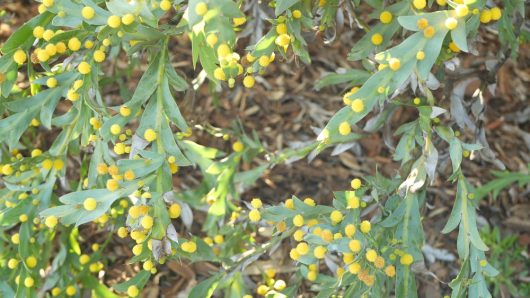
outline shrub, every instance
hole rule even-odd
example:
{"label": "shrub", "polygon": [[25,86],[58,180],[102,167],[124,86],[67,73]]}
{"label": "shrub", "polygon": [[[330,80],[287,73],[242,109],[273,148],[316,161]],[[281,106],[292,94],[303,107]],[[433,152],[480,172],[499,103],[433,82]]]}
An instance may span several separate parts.
{"label": "shrub", "polygon": [[[417,297],[416,269],[422,267],[423,213],[429,184],[436,174],[440,151],[447,152],[452,165],[450,180],[457,188],[452,211],[442,232],[447,234],[458,228],[457,249],[462,268],[450,285],[454,297],[491,297],[485,277],[493,277],[499,272],[485,259],[488,248],[478,233],[475,189],[461,171],[461,164],[486,146],[459,133],[467,123],[458,105],[447,110],[431,91],[443,76],[443,64],[462,53],[472,52],[473,41],[482,26],[496,28],[505,54],[517,55],[519,27],[515,16],[524,9],[522,0],[503,1],[504,8],[486,5],[486,1],[398,1],[392,4],[382,1],[315,1],[277,0],[259,5],[253,1],[211,0],[200,1],[42,0],[38,15],[16,30],[2,46],[0,62],[1,119],[0,126],[2,190],[0,188],[1,249],[0,289],[5,297],[32,297],[40,295],[115,297],[115,293],[138,296],[151,276],[168,260],[208,261],[219,265],[220,270],[201,282],[189,293],[190,297],[208,297],[216,293],[231,298],[254,294],[275,297],[295,297],[302,283],[309,282],[318,296]],[[213,94],[223,88],[253,88],[270,65],[295,59],[307,64],[311,61],[305,34],[316,31],[329,36],[335,29],[336,17],[347,11],[365,31],[347,56],[363,67],[329,75],[314,85],[317,89],[332,85],[348,86],[343,96],[344,107],[335,113],[310,145],[269,154],[255,133],[246,134],[240,126],[220,129],[208,125],[191,127],[181,113],[176,100],[186,91],[207,83]],[[402,165],[396,177],[372,176],[353,178],[350,189],[335,192],[332,205],[318,205],[310,197],[302,200],[293,196],[277,206],[256,198],[244,207],[240,191],[251,186],[269,167],[308,156],[312,158],[330,146],[336,148],[361,138],[357,124],[370,116],[363,130],[378,131],[397,108],[417,111],[418,119],[402,124],[395,132],[400,138],[392,157]],[[277,277],[274,270],[263,271],[263,282],[254,289],[246,287],[241,273],[245,267],[282,243],[288,243],[296,271],[288,280]],[[126,239],[133,256],[128,261],[142,265],[136,274],[110,288],[97,274],[113,262],[103,251],[115,237]],[[192,64],[200,72],[194,80],[176,71],[171,62],[175,40],[190,40]],[[252,26],[251,9],[269,10],[274,17],[268,21],[268,30],[255,44],[238,37]],[[198,167],[202,179],[197,186],[185,190],[176,178],[184,168]],[[230,151],[199,144],[193,130],[201,130],[230,143]],[[132,72],[143,65],[148,64],[132,92],[121,79],[134,80]],[[82,233],[81,225],[90,225],[106,236],[96,240]],[[272,230],[270,240],[256,239],[254,232],[260,226]],[[206,219],[200,229],[192,229],[194,214],[206,211]],[[239,166],[260,156],[266,156],[268,161],[250,169]],[[41,134],[51,139],[49,148],[40,147],[35,138]],[[104,91],[114,83],[122,86],[111,100]],[[128,69],[117,68],[114,61],[127,59]],[[26,88],[18,84],[18,72],[25,74]]]}

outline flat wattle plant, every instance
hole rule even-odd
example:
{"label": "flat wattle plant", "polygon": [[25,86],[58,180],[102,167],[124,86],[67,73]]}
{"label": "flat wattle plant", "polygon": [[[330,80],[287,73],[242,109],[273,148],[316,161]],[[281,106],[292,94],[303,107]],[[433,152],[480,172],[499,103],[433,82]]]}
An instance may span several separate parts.
{"label": "flat wattle plant", "polygon": [[[503,1],[504,10],[483,1],[396,1],[280,0],[274,1],[190,0],[41,0],[39,14],[14,32],[1,48],[0,67],[0,277],[0,297],[87,297],[139,296],[152,275],[168,261],[208,261],[221,268],[190,291],[189,297],[225,296],[230,297],[295,297],[305,282],[318,297],[417,297],[416,273],[423,272],[423,214],[429,185],[434,179],[441,156],[447,156],[453,168],[448,180],[457,184],[452,211],[442,232],[458,231],[456,246],[460,260],[460,272],[450,283],[453,297],[491,297],[486,281],[498,273],[485,259],[488,248],[480,238],[476,222],[478,203],[472,186],[463,173],[460,165],[486,147],[475,139],[464,138],[460,132],[473,124],[461,119],[463,105],[452,99],[450,109],[431,92],[443,77],[443,66],[461,52],[471,52],[480,25],[494,27],[504,47],[515,56],[518,45],[516,14],[525,10],[522,0]],[[237,122],[232,128],[217,128],[206,123],[190,126],[176,103],[185,93],[207,83],[214,94],[225,88],[253,88],[271,64],[293,59],[311,64],[306,35],[316,28],[326,36],[333,35],[337,15],[347,12],[365,32],[348,54],[349,60],[360,61],[363,68],[325,76],[314,88],[340,84],[348,87],[343,97],[344,107],[336,113],[309,146],[268,153],[255,133],[246,134]],[[398,108],[416,110],[417,119],[403,124],[394,132],[400,139],[393,151],[393,159],[402,165],[396,177],[371,176],[353,179],[350,190],[336,192],[331,206],[317,205],[311,197],[301,200],[294,196],[276,207],[256,198],[242,208],[241,191],[253,185],[268,167],[308,156],[312,158],[328,147],[344,148],[362,136],[358,124],[370,114],[363,131],[374,132],[384,126]],[[263,283],[249,288],[243,269],[281,243],[292,246],[288,256],[296,266],[293,275],[280,278],[273,268],[263,268]],[[132,254],[130,263],[139,263],[136,274],[120,284],[105,284],[105,267],[113,262],[104,251],[113,237],[126,238]],[[198,76],[187,79],[173,67],[174,55],[172,45],[187,39],[191,45],[191,63]],[[195,142],[194,129],[228,141],[227,152]],[[181,168],[199,168],[202,179],[193,187],[181,185]],[[238,39],[259,26],[258,41],[245,45]],[[132,91],[127,86],[135,69],[146,69]],[[269,241],[258,243],[255,233],[259,226],[271,232]],[[97,239],[84,234],[80,225],[90,224],[101,232]],[[202,227],[192,229],[195,213],[206,213]],[[112,98],[102,92],[112,85],[119,86],[120,93]],[[244,162],[258,166],[245,171],[239,167]],[[118,60],[127,62],[127,69],[116,66]],[[252,163],[260,154],[267,162]],[[42,145],[42,134],[50,141]]]}

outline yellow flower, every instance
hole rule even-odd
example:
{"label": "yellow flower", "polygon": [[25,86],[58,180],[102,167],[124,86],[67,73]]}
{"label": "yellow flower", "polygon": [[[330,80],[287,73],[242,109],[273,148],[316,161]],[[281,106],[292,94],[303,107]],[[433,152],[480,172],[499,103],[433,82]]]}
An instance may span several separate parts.
{"label": "yellow flower", "polygon": [[84,209],[88,211],[92,211],[96,209],[97,207],[97,201],[93,198],[86,198],[83,203],[83,205]]}
{"label": "yellow flower", "polygon": [[408,254],[405,254],[401,256],[400,261],[401,264],[407,266],[413,263],[414,260],[412,255]]}
{"label": "yellow flower", "polygon": [[54,159],[53,165],[54,169],[59,170],[63,169],[64,165],[64,162],[60,159],[56,159],[55,161]]}
{"label": "yellow flower", "polygon": [[423,33],[426,38],[430,38],[433,37],[436,31],[435,31],[434,27],[430,26],[428,26],[428,27],[424,29]]}
{"label": "yellow flower", "polygon": [[171,7],[171,2],[168,0],[162,0],[160,3],[160,8],[164,11],[168,11]]}
{"label": "yellow flower", "polygon": [[21,65],[25,63],[27,59],[27,57],[26,52],[20,49],[16,51],[13,56],[13,60],[19,65]]}
{"label": "yellow flower", "polygon": [[255,82],[255,81],[254,77],[249,75],[250,76],[246,76],[243,80],[243,85],[247,88],[252,88],[254,86]]}
{"label": "yellow flower", "polygon": [[108,179],[106,183],[106,186],[109,191],[116,191],[119,187],[119,182],[113,179]]}
{"label": "yellow flower", "polygon": [[28,267],[31,268],[35,268],[37,265],[37,260],[34,256],[30,256],[26,258],[26,262],[25,262]]}
{"label": "yellow flower", "polygon": [[374,263],[377,257],[377,252],[375,250],[371,249],[370,249],[366,252],[365,256],[368,261],[373,263],[373,261]]}
{"label": "yellow flower", "polygon": [[353,274],[357,274],[361,271],[361,267],[359,263],[355,262],[355,263],[350,264],[348,267],[350,273]]}
{"label": "yellow flower", "polygon": [[425,52],[420,50],[421,51],[418,51],[416,55],[416,59],[421,61],[422,60],[425,58]]}
{"label": "yellow flower", "polygon": [[360,99],[354,99],[352,102],[351,106],[353,111],[357,113],[363,112],[364,110],[364,102]]}
{"label": "yellow flower", "polygon": [[157,133],[152,129],[147,129],[144,133],[144,140],[145,138],[148,142],[152,142],[157,139]]}
{"label": "yellow flower", "polygon": [[354,178],[351,182],[350,184],[351,188],[355,190],[359,189],[362,185],[362,181],[358,178]]}
{"label": "yellow flower", "polygon": [[119,16],[113,15],[107,19],[107,23],[109,27],[116,29],[116,28],[120,27],[121,23],[121,18]]}
{"label": "yellow flower", "polygon": [[436,0],[436,2],[438,5],[443,7],[444,6],[447,4],[446,0]]}
{"label": "yellow flower", "polygon": [[420,10],[425,8],[426,6],[426,0],[413,0],[413,5],[415,8]]}
{"label": "yellow flower", "polygon": [[401,65],[400,64],[400,60],[396,58],[392,58],[389,60],[389,64],[390,70],[391,68],[394,72],[395,71],[399,70]]}
{"label": "yellow flower", "polygon": [[377,256],[376,260],[374,262],[374,266],[379,269],[382,269],[384,266],[385,265],[385,261],[383,257],[379,256]]}
{"label": "yellow flower", "polygon": [[300,19],[302,15],[301,11],[299,10],[295,10],[292,12],[293,18],[298,19]]}
{"label": "yellow flower", "polygon": [[388,11],[382,11],[379,17],[380,21],[384,24],[387,24],[391,22],[393,18],[392,14]]}
{"label": "yellow flower", "polygon": [[100,50],[96,50],[93,55],[94,61],[98,62],[99,63],[103,62],[105,60],[106,56],[104,52]]}
{"label": "yellow flower", "polygon": [[51,40],[55,34],[53,30],[47,29],[49,30],[46,30],[43,34],[43,38],[46,42],[47,41]]}
{"label": "yellow flower", "polygon": [[297,244],[296,249],[297,253],[301,256],[306,255],[309,251],[309,247],[307,243],[305,242],[301,242]]}
{"label": "yellow flower", "polygon": [[154,221],[153,217],[147,215],[142,218],[141,223],[142,227],[147,230],[151,229],[154,223]]}
{"label": "yellow flower", "polygon": [[304,219],[302,215],[298,214],[299,215],[294,216],[293,221],[293,225],[296,225],[294,226],[300,227],[304,225]]}
{"label": "yellow flower", "polygon": [[49,8],[49,7],[53,6],[54,2],[54,0],[43,0],[42,3],[44,6]]}
{"label": "yellow flower", "polygon": [[335,210],[331,212],[330,217],[331,220],[333,224],[335,224],[339,223],[343,220],[343,216],[341,212],[339,210]]}
{"label": "yellow flower", "polygon": [[348,245],[350,250],[355,253],[359,252],[361,250],[362,246],[360,241],[356,239],[354,239],[350,241]]}
{"label": "yellow flower", "polygon": [[421,30],[425,29],[429,24],[427,19],[425,18],[420,18],[419,20],[418,18],[417,24],[416,22],[417,27]]}
{"label": "yellow flower", "polygon": [[277,34],[281,35],[282,34],[286,34],[288,32],[287,27],[288,26],[284,23],[281,23],[276,26],[276,30]]}
{"label": "yellow flower", "polygon": [[219,67],[214,70],[214,77],[215,79],[223,81],[226,80],[226,77],[224,72],[222,68]]}
{"label": "yellow flower", "polygon": [[307,274],[307,279],[310,281],[315,281],[318,275],[318,272],[314,271],[309,271]]}
{"label": "yellow flower", "polygon": [[485,9],[481,12],[480,17],[480,22],[482,23],[486,23],[490,22],[492,18],[492,14],[490,10],[489,9]]}
{"label": "yellow flower", "polygon": [[458,20],[456,18],[450,17],[451,18],[447,18],[444,23],[446,28],[450,30],[451,30],[455,29],[458,25]]}
{"label": "yellow flower", "polygon": [[58,218],[57,217],[52,215],[53,216],[50,216],[46,217],[45,222],[44,222],[47,227],[51,229],[52,229],[56,226],[58,222]]}
{"label": "yellow flower", "polygon": [[241,142],[237,141],[233,143],[232,147],[233,151],[238,153],[243,151],[244,149],[244,144]]}
{"label": "yellow flower", "polygon": [[244,17],[236,17],[238,18],[233,18],[233,22],[234,26],[239,26],[245,23],[246,22],[246,18]]}
{"label": "yellow flower", "polygon": [[38,39],[42,38],[45,31],[45,30],[42,26],[38,26],[33,29],[33,36],[36,38],[40,38]]}
{"label": "yellow flower", "polygon": [[371,223],[369,221],[365,220],[363,220],[360,225],[360,229],[362,233],[366,233],[365,234],[370,232],[371,228]]}
{"label": "yellow flower", "polygon": [[455,12],[458,17],[464,17],[469,13],[469,9],[467,5],[463,4],[456,5]]}
{"label": "yellow flower", "polygon": [[254,209],[249,212],[249,217],[250,221],[254,222],[258,222],[261,218],[261,215],[259,211],[260,210]]}
{"label": "yellow flower", "polygon": [[356,229],[354,225],[352,224],[347,224],[345,228],[345,232],[346,236],[351,237],[353,237],[356,231]]}
{"label": "yellow flower", "polygon": [[293,199],[287,199],[285,202],[285,207],[289,209],[294,209],[294,203]]}
{"label": "yellow flower", "polygon": [[128,232],[127,228],[123,227],[120,227],[117,232],[117,234],[120,238],[124,238],[128,236]]}
{"label": "yellow flower", "polygon": [[95,10],[92,7],[86,6],[81,10],[82,17],[85,19],[89,20],[93,18],[95,14]]}
{"label": "yellow flower", "polygon": [[207,36],[206,41],[209,46],[213,48],[216,43],[218,42],[218,38],[216,34],[212,33]]}
{"label": "yellow flower", "polygon": [[124,25],[128,25],[132,24],[135,20],[135,16],[134,15],[129,13],[129,14],[124,15],[121,19],[121,20]]}
{"label": "yellow flower", "polygon": [[78,65],[78,70],[81,74],[85,75],[90,73],[91,72],[91,68],[90,64],[84,61]]}
{"label": "yellow flower", "polygon": [[194,253],[196,251],[197,247],[195,242],[191,241],[186,241],[181,244],[181,249],[185,252],[190,253]]}
{"label": "yellow flower", "polygon": [[290,42],[290,36],[287,34],[282,34],[278,36],[277,36],[275,40],[275,43],[279,46],[284,47],[284,48],[288,46]]}
{"label": "yellow flower", "polygon": [[260,66],[265,67],[267,67],[270,63],[271,62],[269,57],[265,55],[264,55],[260,57],[258,62]]}
{"label": "yellow flower", "polygon": [[421,99],[417,97],[413,99],[413,103],[416,105],[420,105],[421,103]]}
{"label": "yellow flower", "polygon": [[195,13],[200,16],[202,16],[206,14],[208,10],[208,8],[207,4],[203,2],[199,2],[195,7]]}
{"label": "yellow flower", "polygon": [[68,48],[72,51],[77,51],[81,48],[81,44],[80,40],[76,37],[72,37],[74,38],[69,39],[68,44]]}
{"label": "yellow flower", "polygon": [[28,288],[30,288],[34,286],[34,279],[31,277],[26,277],[24,281],[24,286]]}
{"label": "yellow flower", "polygon": [[327,249],[323,246],[317,246],[316,248],[315,246],[314,253],[313,251],[315,257],[318,259],[322,259],[324,258],[327,251]]}
{"label": "yellow flower", "polygon": [[339,134],[345,136],[351,133],[351,127],[350,125],[346,120],[339,125]]}
{"label": "yellow flower", "polygon": [[494,7],[490,9],[491,15],[491,19],[495,21],[499,20],[502,16],[502,12],[500,8],[498,7]]}
{"label": "yellow flower", "polygon": [[378,33],[376,33],[372,35],[371,40],[372,44],[375,45],[380,45],[383,41],[383,36],[380,34]]}

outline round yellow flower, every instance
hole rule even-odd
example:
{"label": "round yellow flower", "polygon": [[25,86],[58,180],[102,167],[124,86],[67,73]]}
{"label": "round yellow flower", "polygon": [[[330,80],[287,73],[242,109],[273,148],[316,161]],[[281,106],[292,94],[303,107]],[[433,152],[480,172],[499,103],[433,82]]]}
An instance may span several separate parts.
{"label": "round yellow flower", "polygon": [[129,14],[124,15],[121,19],[121,22],[125,25],[129,25],[133,23],[134,23],[135,19],[135,17],[134,15],[129,13]]}
{"label": "round yellow flower", "polygon": [[119,184],[117,180],[113,179],[108,179],[106,183],[106,186],[109,191],[115,191],[119,188]]}
{"label": "round yellow flower", "polygon": [[88,20],[92,19],[95,15],[95,11],[92,7],[86,6],[82,8],[81,13],[83,18]]}
{"label": "round yellow flower", "polygon": [[121,18],[119,16],[113,15],[107,19],[107,23],[109,27],[116,29],[116,28],[120,27],[121,23]]}
{"label": "round yellow flower", "polygon": [[72,37],[74,38],[69,39],[68,44],[68,48],[72,51],[77,51],[81,48],[81,44],[80,40],[76,37]]}
{"label": "round yellow flower", "polygon": [[354,225],[352,224],[347,224],[345,228],[345,232],[346,236],[351,237],[353,237],[356,231],[356,229]]}
{"label": "round yellow flower", "polygon": [[422,60],[425,58],[425,52],[420,50],[421,51],[418,51],[416,55],[416,59],[421,61]]}
{"label": "round yellow flower", "polygon": [[234,152],[238,152],[238,153],[243,151],[244,149],[244,144],[241,142],[237,141],[233,143],[232,148]]}
{"label": "round yellow flower", "polygon": [[309,245],[305,242],[301,242],[297,244],[296,249],[296,250],[300,256],[306,255],[309,251]]}
{"label": "round yellow flower", "polygon": [[388,265],[385,269],[385,274],[389,277],[394,277],[396,273],[395,268],[393,265]]}
{"label": "round yellow flower", "polygon": [[25,63],[27,59],[27,57],[26,52],[20,49],[16,51],[13,56],[13,60],[19,65],[21,65]]}
{"label": "round yellow flower", "polygon": [[30,288],[34,286],[34,279],[31,277],[26,277],[24,281],[24,286],[28,288]]}
{"label": "round yellow flower", "polygon": [[164,11],[169,11],[167,10],[171,9],[171,2],[168,0],[162,0],[160,3],[160,8]]}
{"label": "round yellow flower", "polygon": [[348,269],[350,273],[356,275],[354,274],[358,274],[361,271],[361,267],[359,263],[356,262],[351,264],[348,267]]}
{"label": "round yellow flower", "polygon": [[340,223],[343,219],[343,215],[340,210],[335,210],[331,212],[330,216],[331,222],[335,224]]}
{"label": "round yellow flower", "polygon": [[340,124],[338,129],[340,134],[344,136],[349,135],[351,132],[351,128],[350,124],[346,121],[345,121],[341,123]]}
{"label": "round yellow flower", "polygon": [[297,215],[293,218],[293,225],[299,227],[300,227],[304,225],[304,219],[302,215],[299,214]]}
{"label": "round yellow flower", "polygon": [[413,5],[415,8],[420,10],[425,8],[426,6],[426,0],[413,0]]}
{"label": "round yellow flower", "polygon": [[499,20],[502,16],[502,12],[500,8],[498,7],[494,7],[490,9],[491,15],[491,19],[495,21]]}
{"label": "round yellow flower", "polygon": [[393,69],[391,70],[396,71],[400,69],[401,63],[400,65],[400,60],[396,58],[391,58],[389,61],[389,65],[390,69]]}
{"label": "round yellow flower", "polygon": [[360,99],[354,99],[351,104],[352,110],[357,113],[363,112],[364,110],[364,102]]}
{"label": "round yellow flower", "polygon": [[208,7],[206,3],[204,2],[199,2],[195,7],[195,13],[200,16],[204,16],[208,11]]}
{"label": "round yellow flower", "polygon": [[186,241],[181,244],[181,249],[185,252],[190,253],[194,253],[196,251],[197,247],[195,242],[191,241]]}
{"label": "round yellow flower", "polygon": [[379,17],[380,21],[384,24],[387,24],[391,22],[393,18],[392,14],[388,11],[382,11]]}
{"label": "round yellow flower", "polygon": [[106,57],[105,52],[104,52],[100,50],[96,50],[93,55],[94,61],[100,63],[104,61]]}
{"label": "round yellow flower", "polygon": [[419,19],[418,20],[416,24],[417,26],[420,30],[426,29],[424,28],[428,27],[429,23],[427,19],[425,18],[421,18]]}
{"label": "round yellow flower", "polygon": [[127,289],[127,295],[129,295],[129,297],[138,297],[136,296],[140,295],[140,291],[137,286],[129,286]]}
{"label": "round yellow flower", "polygon": [[93,198],[88,198],[84,200],[83,205],[84,209],[88,211],[92,211],[96,209],[97,207],[97,201]]}
{"label": "round yellow flower", "polygon": [[152,142],[157,139],[157,133],[152,129],[147,129],[144,133],[144,139],[148,141],[148,142]]}
{"label": "round yellow flower", "polygon": [[414,260],[412,255],[408,254],[405,254],[401,256],[400,261],[401,264],[407,266],[412,264]]}
{"label": "round yellow flower", "polygon": [[383,41],[383,36],[381,34],[377,33],[376,33],[371,36],[371,41],[373,45],[380,45]]}
{"label": "round yellow flower", "polygon": [[57,217],[52,215],[47,217],[46,218],[44,222],[47,227],[51,229],[53,229],[58,223],[58,219]]}
{"label": "round yellow flower", "polygon": [[355,239],[354,239],[350,241],[348,245],[350,250],[355,253],[359,252],[362,248],[361,242],[359,240]]}
{"label": "round yellow flower", "polygon": [[432,38],[436,32],[433,26],[427,26],[429,27],[425,28],[423,32],[424,36],[424,37],[428,38]]}
{"label": "round yellow flower", "polygon": [[147,230],[151,229],[154,223],[154,221],[153,217],[147,215],[142,218],[141,223],[142,227]]}
{"label": "round yellow flower", "polygon": [[212,33],[210,35],[209,33],[206,39],[206,42],[209,46],[213,48],[218,41],[218,38],[216,34]]}
{"label": "round yellow flower", "polygon": [[455,29],[458,25],[458,20],[456,18],[450,17],[446,19],[444,23],[446,28],[450,30],[451,30]]}
{"label": "round yellow flower", "polygon": [[298,19],[300,19],[302,15],[301,11],[299,10],[295,10],[292,12],[293,18]]}
{"label": "round yellow flower", "polygon": [[259,210],[255,209],[254,209],[249,212],[249,217],[250,221],[255,222],[256,222],[260,221],[261,217]]}
{"label": "round yellow flower", "polygon": [[45,30],[42,26],[38,26],[34,28],[32,33],[35,38],[40,38],[38,39],[42,38],[45,31]]}
{"label": "round yellow flower", "polygon": [[78,65],[78,70],[81,74],[85,75],[90,73],[91,72],[91,68],[90,64],[84,61]]}
{"label": "round yellow flower", "polygon": [[37,265],[37,260],[34,256],[30,256],[26,258],[26,262],[25,262],[28,267],[31,268],[35,268]]}
{"label": "round yellow flower", "polygon": [[270,62],[270,57],[269,57],[265,55],[264,55],[260,57],[258,62],[260,66],[265,67],[266,67],[270,64],[271,60]]}
{"label": "round yellow flower", "polygon": [[489,23],[492,19],[492,14],[490,10],[488,9],[484,9],[480,14],[480,22],[483,23]]}
{"label": "round yellow flower", "polygon": [[360,229],[362,233],[366,233],[365,234],[370,232],[371,228],[371,223],[369,221],[365,220],[363,220],[360,225]]}
{"label": "round yellow flower", "polygon": [[172,203],[169,208],[169,212],[170,218],[174,219],[179,217],[181,214],[181,208],[179,204],[177,203]]}
{"label": "round yellow flower", "polygon": [[372,249],[370,249],[366,252],[365,256],[368,261],[373,263],[373,261],[374,263],[377,257],[378,256],[376,251]]}
{"label": "round yellow flower", "polygon": [[359,189],[362,185],[362,181],[358,178],[354,178],[354,180],[353,178],[350,184],[351,188],[355,190]]}
{"label": "round yellow flower", "polygon": [[467,5],[463,4],[456,5],[455,12],[458,17],[464,17],[469,13],[469,9]]}
{"label": "round yellow flower", "polygon": [[315,257],[318,259],[322,259],[324,258],[327,251],[327,249],[323,246],[317,246],[316,248],[315,246],[314,253],[313,251]]}
{"label": "round yellow flower", "polygon": [[243,80],[243,85],[247,88],[252,88],[254,86],[255,82],[255,81],[254,77],[249,75],[250,76],[246,76]]}

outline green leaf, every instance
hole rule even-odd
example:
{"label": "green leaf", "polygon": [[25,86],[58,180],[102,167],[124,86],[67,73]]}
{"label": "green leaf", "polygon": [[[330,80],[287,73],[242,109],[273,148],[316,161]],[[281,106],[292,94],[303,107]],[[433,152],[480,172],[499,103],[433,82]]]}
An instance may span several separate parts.
{"label": "green leaf", "polygon": [[126,292],[129,286],[136,286],[140,289],[142,289],[150,278],[151,274],[149,271],[142,270],[132,278],[122,283],[113,286],[113,289],[120,292]]}
{"label": "green leaf", "polygon": [[35,38],[33,35],[33,29],[38,26],[46,27],[47,24],[51,21],[54,16],[55,15],[49,12],[45,12],[37,16],[17,29],[9,38],[2,47],[1,51],[4,55],[8,53],[19,48],[27,48],[31,46],[35,40]]}
{"label": "green leaf", "polygon": [[202,281],[193,288],[189,294],[189,298],[207,298],[212,297],[213,294],[219,283],[220,277],[218,274],[212,276],[207,279]]}
{"label": "green leaf", "polygon": [[291,7],[301,1],[299,0],[277,0],[276,3],[275,11],[275,15],[278,16]]}

